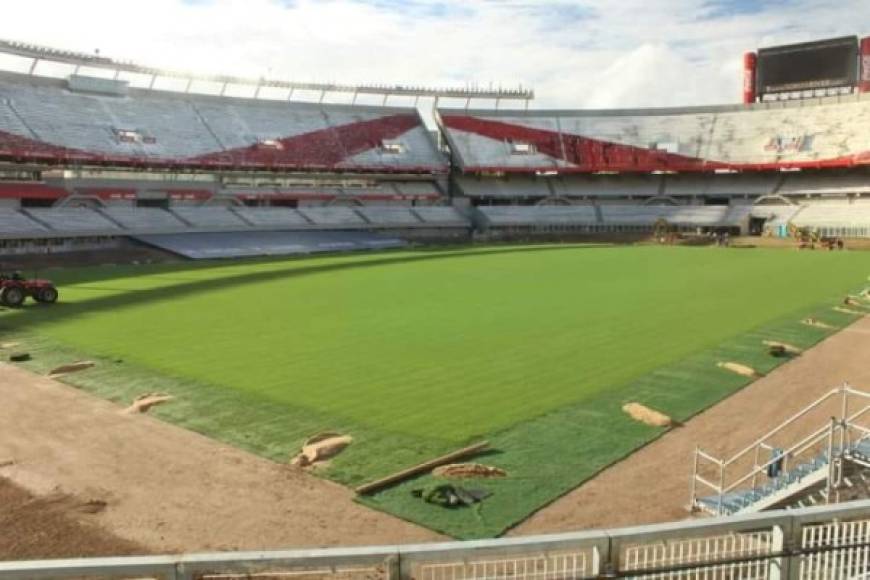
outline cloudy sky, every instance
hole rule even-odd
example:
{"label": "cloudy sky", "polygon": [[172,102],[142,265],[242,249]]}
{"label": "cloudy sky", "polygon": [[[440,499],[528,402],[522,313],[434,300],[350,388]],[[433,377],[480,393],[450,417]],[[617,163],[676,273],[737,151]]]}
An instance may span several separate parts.
{"label": "cloudy sky", "polygon": [[535,88],[537,107],[613,107],[705,104],[740,101],[742,52],[756,47],[849,34],[870,34],[870,0],[858,0],[416,0],[6,0],[0,24],[0,37],[89,52],[98,48],[106,56],[179,69],[323,82],[498,86]]}

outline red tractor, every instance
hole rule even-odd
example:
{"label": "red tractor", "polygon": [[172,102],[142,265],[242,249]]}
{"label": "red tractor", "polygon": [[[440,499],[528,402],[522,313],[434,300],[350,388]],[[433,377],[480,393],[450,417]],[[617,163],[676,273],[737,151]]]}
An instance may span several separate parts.
{"label": "red tractor", "polygon": [[6,306],[14,308],[20,307],[28,296],[40,303],[52,304],[58,300],[58,292],[52,281],[40,279],[26,279],[16,272],[9,276],[0,273],[0,303]]}

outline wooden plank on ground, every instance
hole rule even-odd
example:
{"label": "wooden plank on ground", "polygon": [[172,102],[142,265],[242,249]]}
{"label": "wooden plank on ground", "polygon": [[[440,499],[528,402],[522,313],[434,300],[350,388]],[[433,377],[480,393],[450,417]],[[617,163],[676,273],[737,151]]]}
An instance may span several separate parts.
{"label": "wooden plank on ground", "polygon": [[365,495],[376,491],[417,475],[431,470],[435,468],[481,452],[489,448],[489,441],[484,441],[447,454],[403,470],[383,478],[360,486],[355,489],[355,492],[360,495]]}

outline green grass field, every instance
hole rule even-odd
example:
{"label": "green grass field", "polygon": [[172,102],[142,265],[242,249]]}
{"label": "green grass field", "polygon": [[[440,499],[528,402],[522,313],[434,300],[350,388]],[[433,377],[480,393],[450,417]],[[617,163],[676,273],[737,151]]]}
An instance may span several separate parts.
{"label": "green grass field", "polygon": [[398,486],[365,500],[368,504],[459,537],[495,535],[660,433],[630,421],[619,411],[622,403],[636,399],[681,419],[688,417],[744,385],[746,380],[715,367],[716,360],[738,360],[767,371],[777,364],[761,347],[763,337],[810,345],[827,335],[798,321],[810,312],[839,327],[852,319],[829,308],[846,292],[861,287],[870,272],[870,254],[698,248],[536,246],[451,250],[427,250],[272,261],[89,268],[49,272],[62,288],[62,302],[51,308],[29,308],[0,315],[1,336],[25,340],[38,371],[69,357],[100,357],[101,365],[68,380],[107,398],[124,401],[146,391],[170,391],[177,400],[157,410],[158,416],[284,462],[306,437],[326,428],[354,435],[355,443],[320,474],[353,486],[485,437],[497,450],[484,461],[507,468],[510,478],[484,483],[495,494],[477,509],[447,510],[424,504],[407,493],[428,478]]}

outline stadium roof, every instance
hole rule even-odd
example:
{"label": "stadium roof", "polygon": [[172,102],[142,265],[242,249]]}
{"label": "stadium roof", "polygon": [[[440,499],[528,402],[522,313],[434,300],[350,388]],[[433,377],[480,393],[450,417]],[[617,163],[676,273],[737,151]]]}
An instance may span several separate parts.
{"label": "stadium roof", "polygon": [[327,93],[351,93],[355,100],[358,95],[370,95],[383,96],[385,102],[390,97],[419,97],[465,99],[468,104],[474,99],[522,101],[526,104],[535,97],[534,91],[520,86],[516,88],[432,87],[397,85],[319,83],[313,82],[301,82],[260,78],[258,79],[224,75],[202,75],[189,72],[155,68],[93,54],[65,50],[21,42],[0,39],[0,52],[33,60],[29,73],[34,75],[37,65],[42,61],[67,64],[110,71],[116,79],[121,72],[151,76],[150,87],[159,78],[187,79],[185,92],[190,92],[194,81],[201,81],[222,84],[221,95],[229,85],[245,85],[257,88],[254,97],[259,96],[260,88],[276,88],[289,90],[291,98],[295,90],[321,92],[321,100]]}

